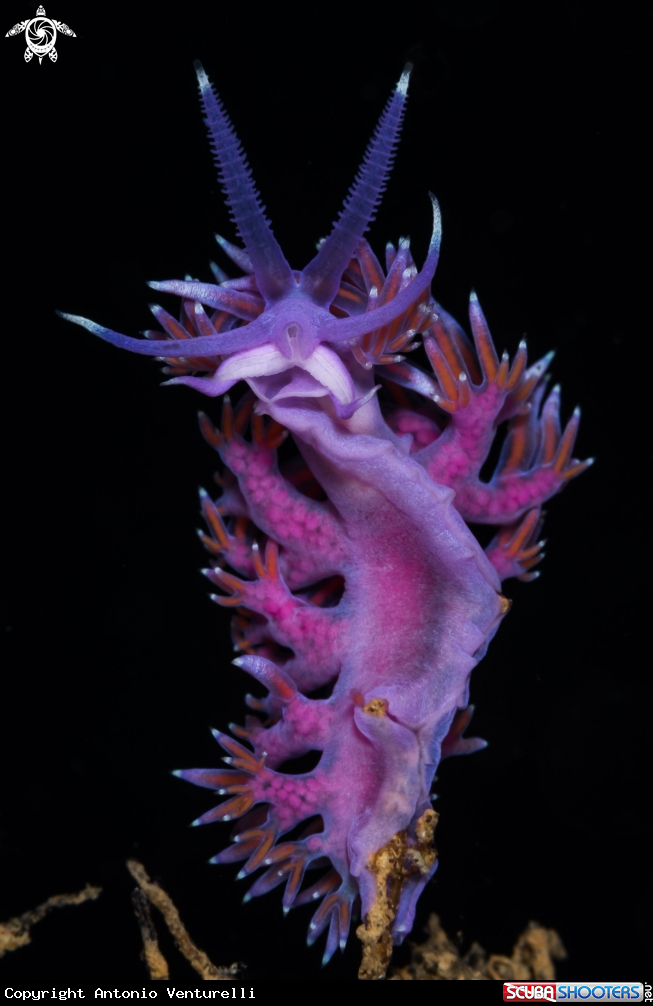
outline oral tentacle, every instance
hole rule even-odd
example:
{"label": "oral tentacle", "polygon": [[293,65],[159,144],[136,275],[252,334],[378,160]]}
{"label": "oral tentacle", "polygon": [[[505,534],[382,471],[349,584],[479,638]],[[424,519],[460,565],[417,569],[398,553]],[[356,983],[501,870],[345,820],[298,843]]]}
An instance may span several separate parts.
{"label": "oral tentacle", "polygon": [[119,348],[142,355],[171,358],[191,356],[209,356],[224,355],[262,344],[269,340],[270,334],[269,327],[260,319],[235,330],[214,335],[192,337],[183,341],[183,345],[176,346],[173,340],[162,340],[140,339],[124,335],[83,317],[61,312],[57,312],[61,318],[85,328],[93,334]]}
{"label": "oral tentacle", "polygon": [[418,303],[420,296],[429,288],[437,267],[441,238],[441,218],[439,205],[435,197],[431,195],[433,218],[433,229],[427,257],[421,270],[397,296],[382,306],[377,308],[375,312],[343,319],[331,324],[330,329],[323,337],[326,342],[343,342],[357,339],[379,327],[390,323],[402,314],[407,312]]}

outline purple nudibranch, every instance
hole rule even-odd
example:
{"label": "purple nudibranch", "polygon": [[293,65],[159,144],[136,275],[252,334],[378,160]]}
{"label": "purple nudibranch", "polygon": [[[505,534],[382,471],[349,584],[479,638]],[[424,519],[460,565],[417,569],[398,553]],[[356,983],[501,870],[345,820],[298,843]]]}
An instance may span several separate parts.
{"label": "purple nudibranch", "polygon": [[[340,215],[312,261],[301,271],[291,269],[274,237],[235,132],[201,65],[196,66],[205,118],[222,184],[243,248],[218,237],[219,245],[244,275],[232,280],[214,265],[215,283],[173,280],[150,285],[182,298],[179,321],[157,305],[151,308],[161,328],[143,340],[121,335],[80,317],[63,315],[117,346],[163,359],[170,381],[218,397],[243,380],[250,388],[234,407],[224,398],[221,430],[200,414],[201,431],[226,466],[219,500],[200,494],[207,533],[199,532],[213,564],[204,573],[217,589],[213,601],[234,609],[233,640],[241,655],[234,662],[268,690],[266,699],[246,698],[251,710],[244,727],[231,726],[239,741],[214,730],[229,768],[182,770],[176,775],[227,798],[195,823],[236,820],[232,845],[212,859],[217,863],[244,861],[240,878],[262,869],[247,899],[284,884],[283,909],[319,900],[309,931],[309,944],[328,929],[324,961],[347,942],[352,913],[367,918],[378,897],[373,858],[401,832],[406,849],[418,849],[419,823],[430,810],[430,788],[441,757],[479,750],[485,742],[462,736],[471,716],[468,680],[509,606],[500,589],[505,578],[534,579],[541,552],[542,504],[591,463],[571,457],[579,421],[578,409],[561,432],[558,387],[547,392],[546,372],[552,353],[529,367],[524,341],[513,359],[498,357],[477,297],[472,293],[469,310],[473,342],[430,293],[440,245],[440,209],[432,196],[433,230],[426,260],[418,271],[407,240],[387,246],[382,266],[365,238],[391,169],[405,106],[410,68],[406,68],[388,101]],[[400,943],[412,927],[417,899],[436,868],[435,854],[405,874],[394,907],[393,940]],[[508,427],[498,466],[488,483],[478,477],[500,424]],[[318,751],[318,766],[302,775],[282,771],[286,762]],[[495,525],[498,533],[484,551],[466,522]],[[404,358],[420,346],[425,350],[421,366]],[[283,838],[304,824],[295,840]]]}

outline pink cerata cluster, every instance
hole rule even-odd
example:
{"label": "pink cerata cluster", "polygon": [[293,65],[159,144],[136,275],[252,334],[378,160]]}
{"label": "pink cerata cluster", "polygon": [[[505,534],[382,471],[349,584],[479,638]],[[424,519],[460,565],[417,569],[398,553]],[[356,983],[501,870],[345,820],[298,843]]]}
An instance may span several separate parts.
{"label": "pink cerata cluster", "polygon": [[[440,758],[483,748],[484,741],[462,737],[470,718],[469,678],[509,607],[500,585],[508,577],[531,580],[541,555],[541,505],[590,463],[572,458],[579,411],[560,432],[558,387],[546,393],[545,375],[552,353],[529,367],[524,341],[513,359],[498,356],[475,294],[468,305],[473,342],[429,293],[441,243],[439,205],[431,195],[433,230],[426,260],[418,271],[407,240],[386,246],[383,265],[364,238],[390,172],[407,94],[409,67],[388,101],[335,227],[302,271],[291,268],[273,236],[237,137],[201,66],[196,65],[202,101],[224,192],[243,247],[217,240],[243,275],[232,279],[214,265],[215,282],[165,281],[150,286],[182,298],[179,321],[158,305],[151,308],[163,332],[147,332],[145,340],[130,338],[73,315],[63,316],[121,348],[165,359],[171,384],[185,384],[213,398],[244,382],[249,387],[234,407],[225,394],[219,431],[202,415],[201,430],[224,464],[221,496],[200,495],[215,602],[234,609],[233,640],[241,655],[233,662],[267,688],[266,698],[246,697],[252,714],[229,735],[213,731],[229,768],[182,770],[176,775],[227,798],[194,823],[235,821],[231,845],[212,860],[217,863],[243,862],[240,878],[262,869],[246,897],[251,898],[284,884],[283,909],[315,902],[308,943],[327,930],[325,962],[347,939],[353,913],[397,943],[410,931],[418,897],[436,868],[430,789]],[[478,476],[501,423],[508,427],[498,465],[489,482]],[[466,522],[497,525],[497,535],[484,551]],[[300,774],[283,769],[307,752],[318,752],[316,767]],[[420,347],[422,365],[406,362],[406,354]]]}

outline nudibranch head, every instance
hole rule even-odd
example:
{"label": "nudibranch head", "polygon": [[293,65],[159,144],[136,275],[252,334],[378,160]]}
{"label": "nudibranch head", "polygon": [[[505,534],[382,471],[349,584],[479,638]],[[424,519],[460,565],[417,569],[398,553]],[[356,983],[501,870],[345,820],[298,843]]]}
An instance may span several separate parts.
{"label": "nudibranch head", "polygon": [[[228,205],[245,247],[240,249],[221,238],[217,240],[246,273],[242,281],[223,280],[218,286],[190,280],[151,282],[153,289],[176,294],[195,303],[196,325],[190,332],[168,324],[166,334],[184,344],[176,347],[148,332],[146,341],[127,337],[75,315],[61,315],[117,346],[138,353],[172,359],[201,358],[203,366],[192,368],[195,373],[174,376],[168,384],[186,384],[212,397],[222,394],[244,379],[263,402],[296,397],[330,398],[340,418],[347,418],[375,392],[369,387],[356,388],[359,368],[370,370],[373,363],[397,362],[399,349],[406,348],[430,320],[428,291],[438,260],[441,229],[439,206],[432,195],[433,229],[427,259],[419,273],[413,262],[407,241],[401,243],[395,267],[387,282],[363,238],[379,203],[393,161],[407,93],[410,65],[404,70],[372,137],[359,172],[330,235],[320,242],[316,256],[300,271],[292,270],[271,230],[244,155],[229,120],[200,63],[196,67],[205,117]],[[360,290],[346,273],[355,255],[365,253],[378,284]],[[213,319],[197,308],[213,308]],[[156,317],[162,321],[165,313],[157,307]],[[209,370],[211,376],[196,376],[200,370]]]}

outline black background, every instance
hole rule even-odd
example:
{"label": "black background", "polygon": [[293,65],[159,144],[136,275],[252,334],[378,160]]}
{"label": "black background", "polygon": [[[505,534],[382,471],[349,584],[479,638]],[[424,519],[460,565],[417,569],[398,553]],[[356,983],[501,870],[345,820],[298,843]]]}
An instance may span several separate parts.
{"label": "black background", "polygon": [[[482,754],[446,762],[439,772],[438,874],[420,901],[415,935],[433,910],[464,948],[473,940],[505,953],[531,917],[559,930],[570,956],[559,972],[570,979],[641,980],[651,939],[650,826],[645,770],[650,674],[640,633],[651,624],[647,588],[644,408],[650,378],[642,363],[651,315],[645,307],[645,67],[650,58],[650,20],[642,10],[586,3],[437,2],[411,7],[237,7],[192,3],[127,12],[116,6],[52,0],[45,13],[71,25],[77,38],[58,38],[59,61],[24,64],[24,38],[3,38],[4,238],[4,530],[7,580],[1,725],[3,795],[0,810],[0,919],[19,913],[53,894],[99,883],[105,890],[98,902],[62,911],[36,928],[33,943],[0,963],[6,982],[140,981],[145,975],[124,860],[135,855],[172,895],[195,940],[217,963],[246,962],[251,980],[355,980],[359,953],[355,937],[344,955],[321,971],[321,947],[304,949],[308,908],[282,919],[279,891],[243,907],[234,868],[204,865],[227,841],[226,825],[188,830],[187,823],[212,804],[210,796],[169,776],[172,768],[217,763],[218,751],[207,729],[242,719],[246,678],[231,665],[228,614],[213,607],[197,570],[206,560],[196,539],[198,483],[210,486],[215,459],[197,431],[195,413],[208,402],[187,389],[161,389],[156,364],[121,353],[55,316],[56,307],[131,334],[150,327],[148,279],[209,277],[208,259],[221,260],[211,233],[234,237],[219,191],[200,114],[192,61],[199,57],[219,90],[243,142],[278,237],[293,267],[303,266],[339,208],[387,96],[408,58],[416,64],[400,153],[370,240],[380,254],[386,240],[410,233],[418,262],[424,257],[430,229],[429,188],[441,199],[445,234],[434,292],[463,323],[469,289],[475,286],[501,352],[527,333],[532,360],[555,347],[553,376],[562,383],[564,419],[579,401],[584,410],[576,456],[597,455],[597,464],[548,505],[548,553],[536,584],[507,583],[514,607],[472,680],[475,730],[491,742]],[[4,29],[35,14],[36,2],[3,4]],[[195,983],[189,967],[174,958],[173,979]]]}

